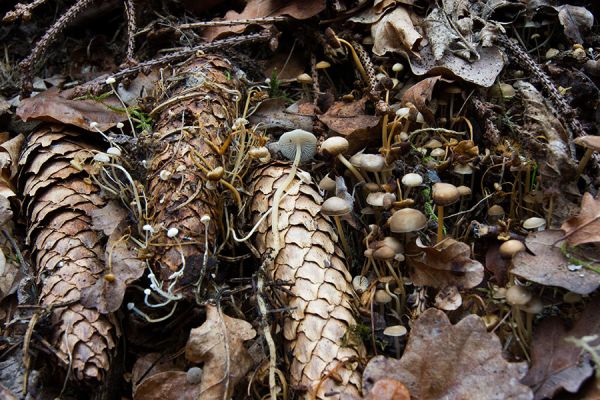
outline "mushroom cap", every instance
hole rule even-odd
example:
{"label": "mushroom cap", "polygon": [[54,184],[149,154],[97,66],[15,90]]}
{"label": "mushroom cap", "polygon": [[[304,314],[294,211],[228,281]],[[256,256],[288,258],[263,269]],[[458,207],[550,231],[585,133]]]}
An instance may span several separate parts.
{"label": "mushroom cap", "polygon": [[252,147],[248,152],[248,156],[249,154],[250,158],[255,159],[267,157],[271,154],[270,153],[267,147],[261,146],[263,147]]}
{"label": "mushroom cap", "polygon": [[441,148],[442,147],[442,143],[438,140],[436,139],[432,139],[428,141],[423,147],[429,149]]}
{"label": "mushroom cap", "polygon": [[352,279],[352,284],[355,291],[360,294],[367,290],[367,289],[369,285],[369,280],[366,276],[358,275]]}
{"label": "mushroom cap", "polygon": [[363,185],[365,192],[370,193],[372,193],[380,191],[380,185],[376,184],[378,183],[370,182],[368,182]]}
{"label": "mushroom cap", "polygon": [[510,259],[519,252],[524,251],[526,246],[519,240],[512,239],[505,242],[501,245],[499,249],[500,255],[504,258]]}
{"label": "mushroom cap", "polygon": [[315,64],[316,69],[326,69],[332,66],[331,65],[329,62],[325,61],[320,61]]}
{"label": "mushroom cap", "polygon": [[530,291],[524,287],[515,285],[507,289],[506,294],[506,300],[510,305],[521,306],[525,305],[532,299],[532,295]]}
{"label": "mushroom cap", "polygon": [[531,298],[531,300],[524,305],[520,307],[519,308],[523,311],[529,314],[535,314],[540,313],[543,309],[543,304],[540,298],[536,296]]}
{"label": "mushroom cap", "polygon": [[487,215],[497,217],[506,215],[505,214],[505,212],[502,206],[495,204],[496,205],[492,205],[488,210]]}
{"label": "mushroom cap", "polygon": [[326,153],[335,156],[345,152],[348,148],[349,144],[348,140],[342,137],[338,136],[334,136],[327,139],[322,143],[320,147],[321,153]]}
{"label": "mushroom cap", "polygon": [[383,170],[385,166],[385,158],[378,154],[363,154],[360,160],[360,167],[366,171],[371,172],[379,172]]}
{"label": "mushroom cap", "polygon": [[388,261],[393,259],[395,255],[395,251],[391,248],[387,246],[383,245],[375,250],[373,253],[373,258],[381,260],[388,260]]}
{"label": "mushroom cap", "polygon": [[418,210],[410,208],[404,208],[395,212],[388,220],[391,232],[400,233],[404,233],[417,231],[423,229],[427,223],[427,219],[423,213]]}
{"label": "mushroom cap", "polygon": [[430,152],[430,156],[435,158],[439,158],[443,157],[446,153],[444,149],[440,148],[435,148]]}
{"label": "mushroom cap", "polygon": [[393,193],[377,192],[372,192],[367,195],[366,202],[368,204],[375,207],[383,207],[390,206],[397,199]]}
{"label": "mushroom cap", "polygon": [[576,144],[596,151],[600,150],[600,136],[590,135],[586,135],[588,136],[582,136],[575,139],[572,141]]}
{"label": "mushroom cap", "polygon": [[310,132],[300,129],[296,129],[285,133],[278,139],[278,147],[283,156],[290,160],[294,160],[296,153],[296,148],[297,144],[301,144],[301,154],[300,161],[301,163],[306,162],[313,158],[316,153],[317,138]]}
{"label": "mushroom cap", "polygon": [[464,197],[469,196],[472,194],[472,190],[468,187],[463,185],[459,186],[458,185],[457,189],[461,197]]}
{"label": "mushroom cap", "polygon": [[469,175],[473,173],[473,168],[468,164],[456,164],[453,169],[453,172],[460,175]]}
{"label": "mushroom cap", "polygon": [[407,173],[409,174],[405,174],[402,178],[402,184],[408,187],[415,187],[421,185],[423,181],[423,179],[420,174],[412,173]]}
{"label": "mushroom cap", "polygon": [[318,185],[321,190],[327,191],[332,192],[330,191],[335,191],[336,187],[336,181],[331,178],[327,175],[326,176],[322,178]]}
{"label": "mushroom cap", "polygon": [[381,304],[386,304],[392,301],[392,297],[384,290],[382,289],[378,289],[380,290],[376,290],[374,297],[375,302]]}
{"label": "mushroom cap", "polygon": [[526,230],[531,230],[544,229],[542,228],[546,226],[546,221],[544,218],[536,217],[532,217],[527,219],[523,222],[523,228],[528,229]]}
{"label": "mushroom cap", "polygon": [[402,325],[393,325],[395,326],[390,326],[385,328],[383,332],[384,335],[394,337],[400,337],[406,335],[407,331],[406,327]]}
{"label": "mushroom cap", "polygon": [[404,251],[404,247],[402,243],[397,239],[393,237],[389,236],[386,236],[382,241],[382,243],[386,246],[390,248],[396,253],[403,253]]}
{"label": "mushroom cap", "polygon": [[306,73],[299,74],[296,78],[297,81],[302,84],[308,84],[313,82],[312,77]]}
{"label": "mushroom cap", "polygon": [[349,205],[345,200],[335,196],[329,198],[322,204],[321,209],[321,214],[329,216],[338,216],[345,215],[350,213],[351,209]]}
{"label": "mushroom cap", "polygon": [[439,206],[446,206],[454,203],[461,197],[457,189],[454,185],[447,183],[438,182],[433,185],[432,190],[432,198],[435,203]]}

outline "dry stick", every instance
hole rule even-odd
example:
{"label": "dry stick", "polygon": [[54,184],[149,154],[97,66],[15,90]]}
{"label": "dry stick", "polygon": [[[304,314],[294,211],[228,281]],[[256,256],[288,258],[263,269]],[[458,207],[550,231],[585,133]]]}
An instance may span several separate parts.
{"label": "dry stick", "polygon": [[362,45],[355,41],[350,42],[354,48],[359,59],[365,70],[368,80],[369,91],[369,95],[374,99],[378,99],[380,97],[378,92],[375,87],[376,83],[376,76],[375,69],[367,52]]}
{"label": "dry stick", "polygon": [[266,24],[291,20],[291,18],[284,16],[276,16],[272,17],[265,17],[245,19],[221,21],[205,21],[192,23],[182,24],[177,26],[178,29],[189,29],[210,27],[225,26],[245,25],[254,24]]}
{"label": "dry stick", "polygon": [[127,20],[127,29],[128,41],[126,57],[126,62],[134,62],[135,40],[135,34],[137,30],[137,25],[135,4],[135,0],[125,0],[125,8]]}
{"label": "dry stick", "polygon": [[44,4],[48,0],[36,0],[31,3],[27,4],[18,3],[14,8],[14,10],[6,13],[2,20],[4,22],[13,22],[19,18],[25,21],[29,21],[31,18],[31,11],[40,5]]}
{"label": "dry stick", "polygon": [[22,74],[21,81],[21,91],[22,97],[29,97],[32,90],[32,82],[31,71],[37,62],[46,52],[49,46],[56,40],[58,35],[78,16],[96,0],[78,0],[75,4],[68,9],[46,32],[36,44],[29,56],[18,64]]}
{"label": "dry stick", "polygon": [[584,128],[576,117],[574,111],[560,93],[550,78],[522,47],[516,41],[509,39],[505,34],[499,34],[497,38],[498,42],[503,45],[513,58],[526,69],[541,83],[544,90],[549,96],[558,111],[558,118],[566,125],[568,134],[568,145],[572,159],[576,161],[576,157],[575,146],[572,139],[574,135],[578,137],[587,135]]}
{"label": "dry stick", "polygon": [[[262,32],[253,34],[232,37],[198,45],[191,48],[168,54],[160,58],[142,62],[136,65],[121,70],[110,76],[118,81],[123,78],[145,69],[178,61],[190,56],[198,52],[218,49],[222,47],[231,46],[246,43],[265,41],[269,40],[272,36],[272,32],[268,30]],[[76,93],[76,96],[84,93],[89,88],[107,85],[105,81],[105,77],[99,77],[79,87]]]}

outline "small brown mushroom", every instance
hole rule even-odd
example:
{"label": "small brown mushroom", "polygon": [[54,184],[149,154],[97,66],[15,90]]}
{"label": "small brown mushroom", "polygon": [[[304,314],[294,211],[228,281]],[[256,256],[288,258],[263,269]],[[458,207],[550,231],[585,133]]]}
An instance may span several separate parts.
{"label": "small brown mushroom", "polygon": [[348,140],[342,137],[335,136],[327,139],[322,143],[320,148],[322,153],[326,153],[337,158],[341,162],[353,173],[360,183],[365,181],[363,177],[356,169],[343,155],[343,153],[348,150],[349,144]]}
{"label": "small brown mushroom", "polygon": [[438,210],[438,224],[437,243],[441,242],[443,238],[443,231],[444,207],[450,205],[454,203],[461,197],[455,185],[440,182],[433,185],[432,190],[432,200],[436,203]]}
{"label": "small brown mushroom", "polygon": [[511,259],[518,253],[525,250],[525,245],[519,240],[512,239],[503,243],[499,248],[499,252],[502,258]]}
{"label": "small brown mushroom", "polygon": [[321,209],[321,213],[324,215],[333,217],[336,224],[337,230],[342,242],[346,257],[350,257],[351,253],[343,231],[339,217],[350,213],[351,211],[350,205],[343,199],[334,196],[329,198],[322,204]]}
{"label": "small brown mushroom", "polygon": [[577,174],[576,179],[581,175],[594,152],[600,150],[600,136],[587,135],[579,137],[573,140],[573,143],[585,147],[586,151],[584,155],[580,161],[577,170]]}

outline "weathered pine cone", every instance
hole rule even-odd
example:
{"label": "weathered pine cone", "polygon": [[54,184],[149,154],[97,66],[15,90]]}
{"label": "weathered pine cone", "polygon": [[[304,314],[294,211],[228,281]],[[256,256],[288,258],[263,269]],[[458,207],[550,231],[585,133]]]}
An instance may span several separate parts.
{"label": "weathered pine cone", "polygon": [[71,363],[74,378],[88,382],[102,381],[109,367],[112,351],[115,347],[116,331],[108,316],[80,304],[81,292],[101,278],[104,271],[104,234],[92,228],[91,212],[105,205],[105,201],[100,195],[100,189],[87,180],[89,163],[97,147],[93,143],[94,134],[63,126],[52,125],[41,128],[30,135],[20,157],[19,164],[22,168],[19,176],[20,190],[24,195],[23,209],[28,221],[26,243],[32,247],[32,259],[35,263],[38,283],[42,285],[39,303],[44,306],[52,307],[51,320],[53,328],[50,342],[55,348],[65,367]]}
{"label": "weathered pine cone", "polygon": [[168,88],[158,108],[157,124],[153,138],[160,147],[151,160],[148,172],[147,192],[153,218],[151,222],[155,232],[151,239],[160,265],[166,268],[156,268],[163,280],[183,266],[183,258],[186,263],[183,282],[195,284],[199,276],[200,258],[204,253],[205,241],[205,227],[201,220],[202,216],[209,216],[213,221],[209,224],[208,239],[209,248],[214,245],[217,232],[215,219],[223,204],[222,188],[217,180],[209,181],[207,173],[222,165],[223,159],[215,150],[222,145],[230,131],[236,115],[237,100],[242,96],[239,91],[240,83],[234,77],[232,65],[219,57],[206,55],[195,59],[177,70],[174,75],[177,79]]}
{"label": "weathered pine cone", "polygon": [[[346,392],[358,395],[362,377],[346,361],[364,356],[365,351],[361,343],[357,342],[348,329],[356,323],[352,310],[352,294],[351,277],[346,267],[342,251],[338,244],[338,237],[332,222],[320,213],[320,206],[323,201],[316,188],[295,178],[289,187],[289,193],[280,201],[278,222],[281,241],[281,250],[267,272],[271,279],[291,282],[291,295],[284,294],[283,299],[291,309],[285,319],[283,332],[286,340],[286,347],[293,355],[290,367],[292,385],[308,388],[308,393],[316,392],[317,398],[332,398],[325,393]],[[287,177],[290,167],[280,164],[274,164],[259,169],[253,174],[249,190],[254,194],[251,205],[251,221],[256,224],[260,218],[271,207],[274,193]],[[269,217],[259,226],[254,241],[257,250],[262,254],[269,254],[274,247]],[[332,372],[330,377],[326,377],[327,372]]]}

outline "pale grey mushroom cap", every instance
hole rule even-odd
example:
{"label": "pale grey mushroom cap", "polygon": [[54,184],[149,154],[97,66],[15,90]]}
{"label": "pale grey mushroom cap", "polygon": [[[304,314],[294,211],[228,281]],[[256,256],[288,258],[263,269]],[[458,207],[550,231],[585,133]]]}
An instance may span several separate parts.
{"label": "pale grey mushroom cap", "polygon": [[285,133],[279,138],[278,145],[278,149],[285,158],[293,161],[296,154],[296,147],[298,143],[301,145],[301,152],[300,163],[307,162],[313,158],[316,153],[317,143],[317,138],[310,132],[300,129],[296,129]]}
{"label": "pale grey mushroom cap", "polygon": [[335,196],[329,198],[322,204],[321,209],[321,214],[329,216],[341,216],[350,213],[352,209],[349,205],[344,199]]}

